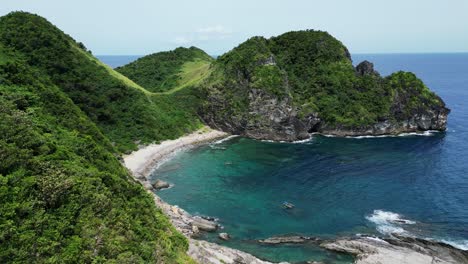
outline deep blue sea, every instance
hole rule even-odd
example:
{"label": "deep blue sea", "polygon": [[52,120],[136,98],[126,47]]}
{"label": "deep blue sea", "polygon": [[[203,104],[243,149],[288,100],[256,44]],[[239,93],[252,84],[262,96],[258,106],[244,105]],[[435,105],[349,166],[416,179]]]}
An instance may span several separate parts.
{"label": "deep blue sea", "polygon": [[[400,69],[415,72],[431,89],[441,96],[451,110],[448,129],[445,133],[430,133],[397,137],[361,138],[340,138],[315,136],[309,141],[295,144],[266,142],[237,137],[179,153],[158,168],[152,176],[174,183],[174,187],[157,193],[166,201],[184,208],[190,213],[216,217],[233,239],[227,242],[220,242],[214,233],[206,235],[206,239],[244,250],[262,258],[274,261],[292,261],[321,260],[327,263],[349,263],[352,259],[348,256],[327,252],[314,245],[300,246],[259,246],[254,240],[282,234],[299,234],[323,238],[360,234],[370,234],[385,236],[391,233],[399,233],[443,241],[468,250],[468,54],[404,54],[370,55],[361,54],[352,57],[356,64],[365,59],[373,62],[377,70],[384,76]],[[293,210],[282,209],[281,204],[284,200],[296,204]],[[101,57],[106,63],[118,63]],[[398,225],[394,220],[406,220]]]}

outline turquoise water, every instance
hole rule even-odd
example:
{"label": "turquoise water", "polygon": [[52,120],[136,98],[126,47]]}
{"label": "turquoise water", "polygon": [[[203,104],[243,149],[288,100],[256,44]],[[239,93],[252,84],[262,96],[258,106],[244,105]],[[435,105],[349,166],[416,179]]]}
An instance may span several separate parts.
{"label": "turquoise water", "polygon": [[[178,205],[191,213],[216,217],[233,239],[227,242],[218,241],[215,234],[207,234],[206,239],[248,251],[259,257],[275,261],[290,261],[323,260],[330,263],[348,263],[352,260],[347,256],[326,252],[313,244],[301,246],[259,246],[254,240],[282,234],[301,234],[325,239],[340,236],[363,234],[387,235],[392,232],[407,234],[449,242],[461,248],[468,248],[468,96],[468,54],[401,55],[360,55],[355,62],[368,58],[375,62],[378,70],[385,74],[398,69],[413,70],[434,90],[443,98],[451,109],[448,131],[444,133],[429,133],[424,136],[416,136],[373,138],[337,138],[314,136],[310,141],[297,144],[264,142],[238,137],[219,143],[202,146],[179,154],[158,168],[153,175],[174,184],[173,188],[157,193],[167,202]],[[296,205],[296,209],[284,210],[280,206],[283,201],[288,201]],[[407,223],[394,223],[399,219]]]}

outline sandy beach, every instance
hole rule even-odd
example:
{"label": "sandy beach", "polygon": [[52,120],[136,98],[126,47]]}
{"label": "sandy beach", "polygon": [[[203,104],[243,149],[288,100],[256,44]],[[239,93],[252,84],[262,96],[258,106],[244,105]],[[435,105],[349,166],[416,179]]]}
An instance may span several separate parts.
{"label": "sandy beach", "polygon": [[190,148],[197,145],[229,136],[227,133],[209,128],[210,127],[205,127],[190,134],[174,140],[168,140],[164,141],[159,144],[152,144],[144,147],[124,157],[125,166],[135,175],[139,177],[148,177],[156,166],[160,163],[165,160],[178,151]]}

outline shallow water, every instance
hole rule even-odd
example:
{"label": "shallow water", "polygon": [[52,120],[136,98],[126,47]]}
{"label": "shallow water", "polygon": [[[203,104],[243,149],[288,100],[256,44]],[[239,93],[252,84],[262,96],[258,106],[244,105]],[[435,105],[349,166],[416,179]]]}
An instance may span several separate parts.
{"label": "shallow water", "polygon": [[[323,260],[332,263],[350,263],[349,257],[324,251],[315,245],[297,246],[259,246],[254,240],[282,234],[302,234],[326,239],[344,235],[365,234],[387,235],[391,231],[449,242],[461,248],[468,248],[468,128],[468,54],[435,54],[429,55],[362,55],[353,57],[357,63],[364,58],[374,61],[379,71],[384,74],[400,69],[412,70],[443,98],[452,110],[447,133],[428,133],[422,136],[364,138],[341,138],[314,136],[310,141],[297,144],[264,142],[238,137],[216,144],[206,145],[179,154],[156,170],[153,176],[175,184],[173,188],[159,192],[160,196],[169,203],[178,205],[191,213],[217,217],[224,228],[234,238],[228,242],[220,242],[214,234],[207,235],[206,239],[248,251],[259,257],[275,261]],[[297,205],[293,210],[282,209],[281,204],[284,200]]]}

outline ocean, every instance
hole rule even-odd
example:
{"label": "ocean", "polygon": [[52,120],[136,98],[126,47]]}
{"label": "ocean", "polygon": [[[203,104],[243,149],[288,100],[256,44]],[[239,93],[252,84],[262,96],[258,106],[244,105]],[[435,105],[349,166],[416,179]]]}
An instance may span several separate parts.
{"label": "ocean", "polygon": [[[261,246],[256,240],[278,235],[297,234],[325,239],[360,234],[369,234],[381,236],[397,233],[442,241],[464,249],[468,248],[468,54],[361,54],[353,56],[355,64],[368,59],[383,76],[401,70],[412,71],[443,99],[452,111],[449,116],[447,132],[430,132],[420,135],[408,135],[393,137],[376,137],[340,138],[315,135],[308,141],[296,143],[279,143],[253,140],[239,137],[199,147],[179,153],[156,170],[152,176],[175,184],[172,188],[158,192],[163,199],[192,213],[218,218],[223,230],[232,236],[231,241],[220,241],[215,234],[206,234],[205,239],[243,250],[267,260],[292,262],[314,260],[329,263],[351,263],[352,257],[325,251],[314,245]],[[280,206],[285,201],[295,204],[295,209],[285,210]],[[117,65],[116,61],[100,57],[106,63]],[[397,225],[394,220],[401,220]]]}

